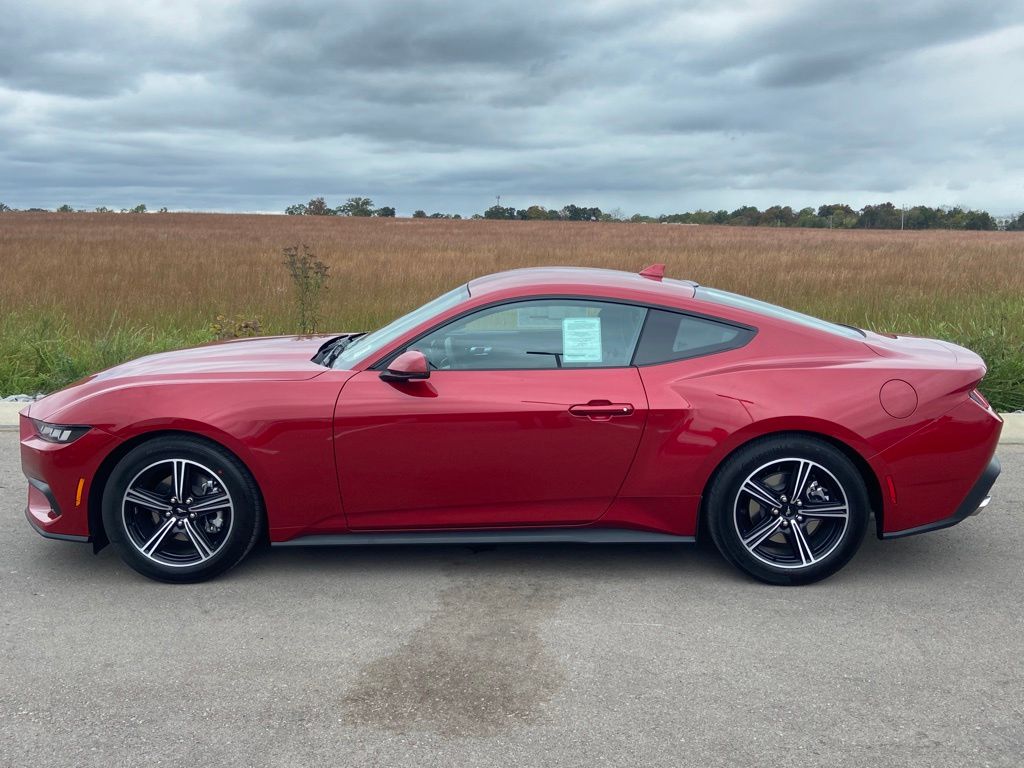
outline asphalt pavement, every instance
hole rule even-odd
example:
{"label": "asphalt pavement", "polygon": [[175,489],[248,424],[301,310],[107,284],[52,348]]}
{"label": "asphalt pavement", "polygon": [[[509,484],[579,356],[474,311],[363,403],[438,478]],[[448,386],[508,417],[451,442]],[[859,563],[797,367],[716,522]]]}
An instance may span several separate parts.
{"label": "asphalt pavement", "polygon": [[12,766],[455,766],[1021,766],[1024,758],[1024,446],[1000,445],[1003,472],[988,510],[953,529],[884,543],[870,537],[854,561],[832,579],[805,588],[760,586],[732,570],[708,544],[627,546],[516,545],[481,549],[446,547],[264,550],[215,582],[189,586],[160,585],[135,574],[109,548],[96,557],[88,546],[43,540],[24,520],[25,483],[18,464],[17,434],[0,433],[0,766]]}

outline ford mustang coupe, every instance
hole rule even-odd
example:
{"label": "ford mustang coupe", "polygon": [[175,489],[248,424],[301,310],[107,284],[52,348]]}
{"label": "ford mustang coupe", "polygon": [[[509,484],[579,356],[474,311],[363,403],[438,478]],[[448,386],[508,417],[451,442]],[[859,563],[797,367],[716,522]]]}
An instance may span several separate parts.
{"label": "ford mustang coupe", "polygon": [[878,334],[832,323],[730,293],[664,277],[662,264],[637,274],[597,269],[537,268],[490,275],[460,286],[371,334],[243,339],[145,357],[97,374],[30,405],[20,418],[22,463],[29,484],[27,519],[46,538],[114,545],[127,564],[146,576],[175,583],[205,580],[237,564],[259,540],[282,546],[505,542],[690,542],[706,529],[725,558],[756,579],[775,584],[803,584],[829,576],[852,559],[872,521],[879,538],[900,537],[952,526],[983,508],[1000,467],[994,453],[1002,423],[977,388],[987,369],[976,353],[943,341]]}

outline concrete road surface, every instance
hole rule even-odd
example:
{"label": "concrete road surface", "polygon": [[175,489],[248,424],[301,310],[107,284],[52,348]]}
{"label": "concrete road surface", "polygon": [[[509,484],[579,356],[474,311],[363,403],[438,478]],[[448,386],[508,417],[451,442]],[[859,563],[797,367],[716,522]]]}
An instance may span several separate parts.
{"label": "concrete road surface", "polygon": [[1024,761],[1024,447],[1001,446],[1004,473],[988,510],[951,530],[885,543],[869,538],[853,564],[827,582],[802,589],[761,586],[732,571],[709,546],[509,546],[477,551],[455,547],[265,551],[213,583],[180,587],[153,584],[126,568],[109,549],[94,557],[87,546],[42,540],[23,519],[25,485],[18,466],[16,434],[0,434],[0,765],[5,766],[588,766],[1020,766]]}

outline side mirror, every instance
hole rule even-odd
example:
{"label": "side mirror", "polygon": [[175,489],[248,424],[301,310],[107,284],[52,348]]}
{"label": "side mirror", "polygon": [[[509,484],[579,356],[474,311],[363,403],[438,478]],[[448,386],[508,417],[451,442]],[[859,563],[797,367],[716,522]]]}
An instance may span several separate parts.
{"label": "side mirror", "polygon": [[425,355],[421,351],[409,350],[400,355],[391,362],[387,370],[380,372],[380,378],[385,381],[392,382],[403,382],[426,379],[430,377],[429,364]]}

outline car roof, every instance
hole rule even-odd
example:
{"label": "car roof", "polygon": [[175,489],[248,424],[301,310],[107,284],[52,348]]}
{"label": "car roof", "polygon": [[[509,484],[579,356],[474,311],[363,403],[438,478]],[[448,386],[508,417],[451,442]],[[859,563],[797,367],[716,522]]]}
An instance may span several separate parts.
{"label": "car roof", "polygon": [[578,267],[536,267],[511,270],[481,277],[468,282],[468,288],[472,297],[478,298],[493,294],[509,294],[517,292],[528,294],[587,292],[614,296],[622,294],[643,294],[652,299],[675,300],[693,298],[697,283],[691,281],[645,277],[637,273],[606,269]]}

